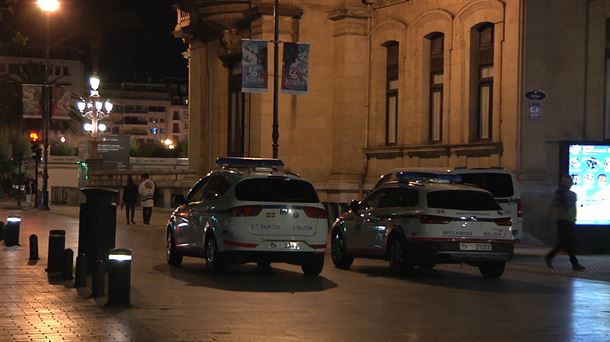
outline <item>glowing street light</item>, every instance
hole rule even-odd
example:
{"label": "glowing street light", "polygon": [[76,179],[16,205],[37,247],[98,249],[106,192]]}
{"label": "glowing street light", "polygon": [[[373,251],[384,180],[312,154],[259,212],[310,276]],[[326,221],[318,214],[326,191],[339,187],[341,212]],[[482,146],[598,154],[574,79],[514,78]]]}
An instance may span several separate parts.
{"label": "glowing street light", "polygon": [[37,3],[40,9],[45,12],[55,12],[59,7],[59,1],[57,0],[38,0]]}
{"label": "glowing street light", "polygon": [[76,104],[76,105],[82,116],[92,121],[84,124],[84,130],[91,133],[91,142],[89,154],[91,158],[95,159],[98,157],[97,152],[97,136],[98,132],[104,132],[108,129],[104,123],[100,123],[100,121],[108,117],[113,109],[113,105],[109,100],[103,101],[100,97],[99,88],[101,81],[97,76],[91,76],[89,80],[90,86],[90,94],[87,99],[81,98]]}
{"label": "glowing street light", "polygon": [[175,148],[175,144],[174,143],[171,139],[167,138],[161,141],[163,142],[163,143],[168,149],[173,150]]}
{"label": "glowing street light", "polygon": [[106,131],[107,126],[99,121],[109,116],[113,108],[113,104],[109,100],[103,101],[100,99],[100,95],[98,90],[101,82],[97,76],[91,76],[89,80],[91,89],[89,97],[86,99],[80,99],[77,103],[77,109],[81,112],[82,116],[92,121],[90,124],[86,123],[84,127],[85,131],[91,132],[93,137],[95,137],[97,133]]}

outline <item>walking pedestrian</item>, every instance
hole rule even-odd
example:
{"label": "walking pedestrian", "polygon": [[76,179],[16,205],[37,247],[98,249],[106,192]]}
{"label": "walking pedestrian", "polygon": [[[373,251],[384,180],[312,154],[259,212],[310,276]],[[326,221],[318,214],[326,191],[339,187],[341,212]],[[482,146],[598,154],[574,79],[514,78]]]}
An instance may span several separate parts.
{"label": "walking pedestrian", "polygon": [[27,207],[32,207],[35,200],[34,201],[35,191],[35,183],[33,177],[30,175],[28,175],[25,182],[25,186],[26,202]]}
{"label": "walking pedestrian", "polygon": [[135,217],[135,206],[139,190],[130,174],[127,179],[127,184],[124,186],[123,191],[122,201],[121,208],[125,207],[125,212],[127,224],[128,226],[130,223],[135,224],[134,215]]}
{"label": "walking pedestrian", "polygon": [[154,203],[155,184],[149,177],[148,173],[142,173],[142,180],[138,188],[139,195],[140,195],[143,217],[143,224],[150,224],[151,214],[152,216],[152,210]]}
{"label": "walking pedestrian", "polygon": [[547,266],[553,269],[552,261],[556,254],[564,248],[567,252],[574,271],[581,271],[585,269],[578,261],[575,254],[575,243],[574,239],[576,215],[576,206],[577,198],[576,193],[570,190],[574,180],[568,175],[564,175],[561,179],[559,186],[554,195],[549,212],[550,221],[555,220],[557,229],[557,242],[555,247],[546,254],[544,258]]}

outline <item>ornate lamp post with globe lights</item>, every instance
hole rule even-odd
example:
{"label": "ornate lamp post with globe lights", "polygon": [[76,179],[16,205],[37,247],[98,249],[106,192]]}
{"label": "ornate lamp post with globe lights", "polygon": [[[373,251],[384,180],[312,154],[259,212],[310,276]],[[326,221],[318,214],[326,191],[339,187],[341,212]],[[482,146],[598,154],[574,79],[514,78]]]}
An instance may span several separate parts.
{"label": "ornate lamp post with globe lights", "polygon": [[85,123],[84,127],[85,131],[91,132],[91,141],[89,155],[89,159],[97,159],[98,157],[97,147],[98,141],[98,133],[106,130],[106,125],[100,121],[109,116],[114,105],[109,100],[103,101],[101,98],[98,90],[100,85],[100,79],[95,76],[91,76],[89,80],[90,86],[91,88],[89,97],[86,99],[82,99],[77,102],[77,107],[82,116],[92,121],[89,123]]}

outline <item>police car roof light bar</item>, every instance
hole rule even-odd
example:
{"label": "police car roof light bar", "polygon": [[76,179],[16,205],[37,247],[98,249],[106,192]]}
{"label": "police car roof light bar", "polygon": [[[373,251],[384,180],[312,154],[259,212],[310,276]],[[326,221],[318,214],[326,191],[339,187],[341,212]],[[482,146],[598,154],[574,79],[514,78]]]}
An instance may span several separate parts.
{"label": "police car roof light bar", "polygon": [[279,168],[284,167],[284,163],[279,159],[263,158],[255,158],[233,157],[218,157],[216,160],[216,164],[220,167],[232,167],[253,168],[260,167]]}

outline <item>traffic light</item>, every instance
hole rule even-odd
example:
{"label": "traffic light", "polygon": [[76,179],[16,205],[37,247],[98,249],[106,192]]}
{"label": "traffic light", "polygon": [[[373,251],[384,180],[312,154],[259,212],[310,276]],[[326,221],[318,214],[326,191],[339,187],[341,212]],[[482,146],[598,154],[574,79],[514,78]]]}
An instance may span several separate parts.
{"label": "traffic light", "polygon": [[40,160],[41,156],[40,138],[40,134],[36,131],[31,131],[29,134],[30,141],[31,145],[31,150],[33,154],[32,158],[33,157],[36,160]]}

